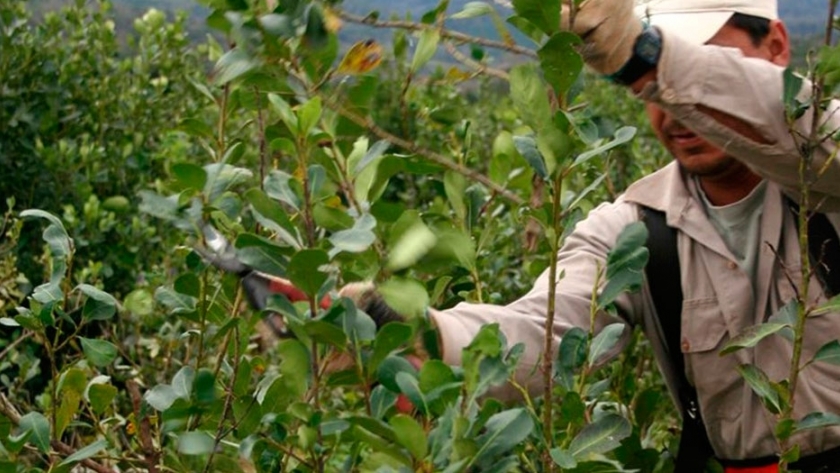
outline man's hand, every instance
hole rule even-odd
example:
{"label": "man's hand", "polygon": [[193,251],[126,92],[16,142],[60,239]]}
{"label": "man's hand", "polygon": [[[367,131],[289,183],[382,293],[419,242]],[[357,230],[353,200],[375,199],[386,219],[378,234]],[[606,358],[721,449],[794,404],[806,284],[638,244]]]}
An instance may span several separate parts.
{"label": "man's hand", "polygon": [[404,322],[405,318],[386,304],[381,295],[377,292],[374,284],[370,282],[359,282],[357,283],[351,283],[341,288],[339,292],[340,296],[350,298],[356,305],[360,309],[369,315],[374,321],[378,330],[389,322]]}
{"label": "man's hand", "polygon": [[641,21],[634,15],[634,0],[586,0],[579,5],[573,19],[567,0],[562,0],[562,14],[561,28],[574,33],[581,37],[584,44],[579,50],[586,63],[595,70],[605,75],[612,75],[619,71],[633,55],[634,45],[643,28]]}

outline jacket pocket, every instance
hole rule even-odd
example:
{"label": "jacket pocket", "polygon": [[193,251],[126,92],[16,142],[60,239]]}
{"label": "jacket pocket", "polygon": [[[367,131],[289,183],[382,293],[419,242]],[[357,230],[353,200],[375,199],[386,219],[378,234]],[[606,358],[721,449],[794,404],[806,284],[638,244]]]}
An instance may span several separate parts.
{"label": "jacket pocket", "polygon": [[712,350],[719,346],[726,333],[727,329],[723,315],[720,309],[716,298],[686,300],[683,303],[681,325],[681,350],[684,354],[699,353]]}
{"label": "jacket pocket", "polygon": [[725,320],[716,298],[684,300],[682,317],[681,340],[681,348],[685,361],[687,377],[694,385],[701,400],[701,410],[709,428],[721,428],[741,413],[740,391],[739,387],[741,383],[740,376],[736,369],[738,362],[737,358],[731,355],[723,356],[719,353],[725,342],[729,339]]}

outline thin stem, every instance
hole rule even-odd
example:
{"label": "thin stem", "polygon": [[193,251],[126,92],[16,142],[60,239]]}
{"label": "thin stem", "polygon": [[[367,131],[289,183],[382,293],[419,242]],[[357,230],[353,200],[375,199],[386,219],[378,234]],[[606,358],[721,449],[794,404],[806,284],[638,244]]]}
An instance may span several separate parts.
{"label": "thin stem", "polygon": [[361,24],[378,28],[386,28],[403,29],[411,31],[420,31],[433,28],[437,29],[440,33],[441,38],[449,39],[462,44],[466,43],[470,44],[474,44],[522,55],[531,58],[537,58],[536,52],[530,49],[500,41],[491,40],[486,38],[476,37],[455,31],[443,28],[439,28],[417,22],[393,20],[391,21],[382,21],[369,17],[365,17],[351,14],[345,11],[337,10],[339,17],[346,21]]}
{"label": "thin stem", "polygon": [[130,396],[135,420],[137,427],[138,436],[142,449],[146,467],[149,473],[157,473],[160,456],[160,452],[155,449],[151,434],[151,423],[148,417],[141,414],[142,398],[138,383],[132,379],[127,381],[126,386]]}
{"label": "thin stem", "polygon": [[35,332],[25,331],[23,334],[7,346],[0,354],[0,362],[8,355],[8,353],[12,350],[18,345],[27,339],[31,337]]}
{"label": "thin stem", "polygon": [[260,92],[255,86],[254,91],[255,99],[257,110],[257,117],[259,146],[260,166],[259,170],[260,182],[260,188],[264,189],[265,172],[267,165],[267,145],[265,135],[265,126],[262,106]]}
{"label": "thin stem", "polygon": [[[543,431],[546,445],[553,445],[553,404],[552,400],[553,384],[554,334],[554,328],[558,266],[558,254],[562,232],[562,205],[561,201],[563,181],[563,173],[558,172],[555,178],[552,194],[552,205],[554,217],[553,228],[554,235],[550,245],[552,254],[550,259],[549,276],[548,302],[544,335],[543,360],[542,366],[544,389],[543,418]],[[543,456],[544,471],[554,472],[554,463],[546,449]]]}
{"label": "thin stem", "polygon": [[474,75],[481,74],[483,73],[506,81],[509,80],[509,76],[505,71],[490,67],[485,64],[480,63],[469,58],[455,47],[457,46],[447,42],[443,46],[451,56],[459,62],[473,69],[474,69]]}
{"label": "thin stem", "polygon": [[[0,413],[10,420],[13,425],[18,426],[22,418],[13,405],[6,397],[3,393],[0,393]],[[98,473],[115,473],[115,471],[108,467],[89,458],[80,461],[81,465]],[[63,455],[70,456],[78,450],[58,440],[51,440],[51,447]]]}
{"label": "thin stem", "polygon": [[[812,274],[809,246],[808,224],[810,208],[810,187],[812,183],[812,166],[815,151],[820,144],[820,136],[822,113],[821,106],[824,90],[824,77],[812,77],[811,95],[813,106],[813,113],[809,136],[803,146],[798,146],[803,151],[799,164],[799,176],[801,187],[798,221],[801,269],[800,277],[802,282],[799,294],[799,309],[794,331],[793,353],[789,370],[789,401],[781,416],[782,421],[792,419],[795,408],[799,374],[803,368],[801,364],[802,351],[806,324],[810,311],[808,304],[810,281]],[[830,46],[832,40],[833,24],[837,0],[830,0],[824,40],[825,46]],[[781,443],[783,449],[787,450],[790,438],[785,438]],[[787,462],[783,460],[780,465],[782,471],[787,471]],[[789,125],[793,130],[793,123]]]}
{"label": "thin stem", "polygon": [[377,125],[370,119],[362,116],[350,110],[331,99],[324,97],[324,104],[355,123],[363,127],[381,139],[387,140],[393,144],[453,171],[482,184],[498,195],[517,205],[521,205],[525,203],[522,198],[494,182],[484,175],[455,162],[441,154],[422,147],[413,142],[398,137],[388,132]]}

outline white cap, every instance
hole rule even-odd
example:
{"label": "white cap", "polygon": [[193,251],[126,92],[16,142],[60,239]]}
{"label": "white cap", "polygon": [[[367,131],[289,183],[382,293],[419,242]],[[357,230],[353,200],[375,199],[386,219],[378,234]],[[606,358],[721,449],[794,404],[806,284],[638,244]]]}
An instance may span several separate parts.
{"label": "white cap", "polygon": [[652,0],[636,7],[637,16],[654,26],[673,33],[690,42],[697,44],[704,44],[714,36],[735,13],[739,13],[773,20],[778,19],[777,0]]}

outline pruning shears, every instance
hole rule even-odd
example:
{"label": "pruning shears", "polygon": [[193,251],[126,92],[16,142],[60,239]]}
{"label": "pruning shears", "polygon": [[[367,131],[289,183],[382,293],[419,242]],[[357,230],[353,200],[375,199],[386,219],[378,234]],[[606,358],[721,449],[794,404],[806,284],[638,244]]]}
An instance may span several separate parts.
{"label": "pruning shears", "polygon": [[[192,248],[206,261],[221,270],[238,275],[249,304],[256,310],[265,310],[270,296],[278,294],[282,294],[292,302],[308,300],[306,294],[294,285],[291,281],[259,271],[242,262],[237,256],[235,250],[228,240],[217,230],[209,224],[204,224],[202,228],[205,245],[197,245]],[[265,322],[277,337],[284,338],[294,337],[280,318],[276,313],[265,318]],[[330,307],[332,302],[328,295],[320,300],[319,305],[323,310]]]}

